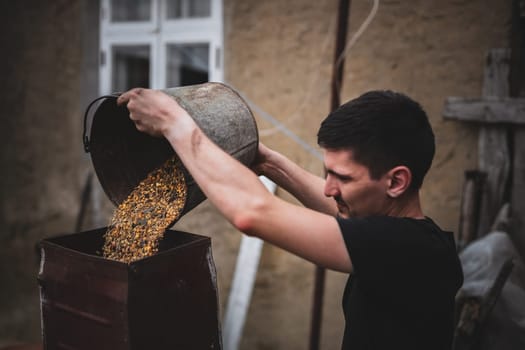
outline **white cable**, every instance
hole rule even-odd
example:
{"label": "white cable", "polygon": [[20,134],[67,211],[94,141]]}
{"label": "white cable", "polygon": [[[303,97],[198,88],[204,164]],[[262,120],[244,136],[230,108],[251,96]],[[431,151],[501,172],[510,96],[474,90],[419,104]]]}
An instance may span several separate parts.
{"label": "white cable", "polygon": [[[338,67],[348,54],[350,49],[357,41],[368,27],[376,15],[378,11],[379,5],[379,0],[373,0],[374,2],[369,14],[356,32],[347,42],[341,54],[338,58],[336,62],[336,67]],[[341,86],[337,85],[337,90],[340,93],[340,87]],[[337,80],[336,83],[337,84]]]}
{"label": "white cable", "polygon": [[374,0],[373,6],[369,14],[362,24],[353,36],[348,40],[342,53],[337,60],[338,65],[347,55],[349,50],[356,42],[360,38],[364,32],[368,27],[376,15],[378,11],[379,5],[379,0]]}
{"label": "white cable", "polygon": [[226,83],[236,90],[250,107],[253,110],[260,116],[275,126],[277,130],[278,130],[287,136],[298,144],[306,151],[318,159],[322,160],[322,155],[320,151],[310,145],[289,129],[282,123],[254,103],[248,98],[240,91],[231,85]]}
{"label": "white cable", "polygon": [[[322,55],[321,55],[318,63],[313,65],[315,73],[310,81],[308,85],[308,89],[295,111],[285,118],[282,119],[286,120],[287,125],[294,121],[297,117],[301,115],[301,112],[310,100],[314,92],[314,87],[317,87],[322,84],[318,82],[321,76],[321,70],[316,68],[321,66],[324,59]],[[320,49],[317,51],[321,53],[329,52],[328,48],[331,41],[333,37],[333,32],[336,28],[336,21],[330,21],[330,28],[328,29]],[[275,133],[281,129],[275,127],[260,130],[259,133],[260,136],[269,136]],[[330,1],[325,3],[330,4]],[[328,83],[326,80],[324,83]]]}
{"label": "white cable", "polygon": [[[275,127],[272,129],[266,129],[261,131],[265,134],[265,136],[272,133],[267,131],[275,130],[281,132],[290,138],[303,148],[306,151],[317,159],[322,160],[322,155],[320,151],[312,146],[302,139],[288,128],[287,128],[285,124],[274,117],[248,98],[245,94],[227,82],[226,83],[228,84],[238,92],[248,104],[252,110],[258,113],[259,116],[271,123]],[[370,13],[353,36],[347,42],[341,54],[337,59],[336,64],[339,65],[344,58],[348,55],[350,49],[362,35],[368,27],[376,15],[379,7],[379,0],[373,0],[374,2]],[[304,103],[291,115],[294,116],[303,107]],[[307,101],[307,98],[311,93],[310,89],[303,101]],[[293,120],[290,118],[283,118],[288,122]]]}
{"label": "white cable", "polygon": [[[347,41],[343,50],[337,59],[335,65],[339,66],[344,58],[348,55],[349,51],[366,30],[376,15],[379,7],[379,0],[373,0],[374,2],[371,10],[367,17],[363,22],[354,35]],[[300,113],[299,113],[311,99],[309,98],[313,93],[314,89],[314,85],[317,86],[322,85],[315,82],[319,79],[321,70],[317,69],[316,74],[309,85],[309,88],[298,108],[288,117],[284,119],[286,124],[293,122]],[[282,129],[274,127],[260,130],[259,133],[262,136],[269,136]],[[327,35],[322,46],[324,48],[319,52],[327,52],[328,43],[331,38],[331,34]],[[322,89],[320,95],[321,95],[329,88],[330,84],[326,83]],[[340,86],[337,85],[337,90],[340,91]],[[336,84],[338,84],[337,80]]]}
{"label": "white cable", "polygon": [[[286,126],[283,122],[281,122],[252,101],[243,93],[239,89],[234,88],[245,100],[254,111],[258,113],[258,115],[272,124],[275,128],[260,130],[260,132],[266,136],[272,134],[273,130],[281,132],[290,138],[303,148],[303,149],[316,158],[322,160],[322,156],[320,151],[313,147],[290,130]],[[348,40],[341,54],[337,59],[336,64],[339,65],[344,58],[348,55],[350,49],[362,35],[368,27],[378,12],[379,4],[379,0],[373,0],[374,2],[370,13],[353,36]],[[304,106],[306,101],[308,101],[307,97],[311,95],[313,88],[310,88],[298,109],[289,118],[284,118],[288,123],[294,120],[298,113]],[[319,70],[317,76],[311,81],[315,82],[319,77]],[[337,90],[341,89],[338,85]]]}

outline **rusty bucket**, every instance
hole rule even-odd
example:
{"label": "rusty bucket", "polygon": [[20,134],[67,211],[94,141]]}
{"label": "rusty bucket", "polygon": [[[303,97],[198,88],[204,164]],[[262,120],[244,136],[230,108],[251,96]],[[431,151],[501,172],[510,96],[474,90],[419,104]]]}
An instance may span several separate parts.
{"label": "rusty bucket", "polygon": [[[92,102],[86,112],[84,123],[84,144],[86,152],[90,152],[93,165],[101,186],[111,201],[117,205],[123,201],[139,183],[153,170],[161,165],[175,153],[172,147],[165,139],[152,137],[138,131],[129,117],[129,112],[125,106],[117,106],[116,101],[118,94],[103,96]],[[164,89],[162,91],[174,98],[194,119],[207,136],[225,151],[244,164],[248,166],[253,162],[257,153],[258,141],[257,125],[250,109],[236,91],[221,83],[206,83],[196,85]],[[187,171],[183,168],[187,186],[187,198],[180,216],[184,215],[204,200],[205,196]],[[90,137],[87,136],[87,120],[90,107],[98,100],[102,100],[94,112],[91,128]]]}

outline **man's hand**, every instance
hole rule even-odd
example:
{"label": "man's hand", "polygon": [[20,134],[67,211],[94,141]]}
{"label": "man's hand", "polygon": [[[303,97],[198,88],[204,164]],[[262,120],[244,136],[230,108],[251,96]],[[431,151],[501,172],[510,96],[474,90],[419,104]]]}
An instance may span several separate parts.
{"label": "man's hand", "polygon": [[191,125],[193,121],[187,112],[171,97],[162,91],[140,88],[134,88],[121,95],[117,100],[117,105],[126,105],[130,113],[130,118],[135,124],[138,130],[154,136],[160,137],[162,136],[166,137],[174,131],[176,124],[182,126],[189,118]]}
{"label": "man's hand", "polygon": [[251,169],[258,175],[266,175],[266,171],[268,166],[268,161],[271,154],[272,150],[261,143],[259,143],[258,148],[258,152],[255,159],[253,165],[252,163]]}

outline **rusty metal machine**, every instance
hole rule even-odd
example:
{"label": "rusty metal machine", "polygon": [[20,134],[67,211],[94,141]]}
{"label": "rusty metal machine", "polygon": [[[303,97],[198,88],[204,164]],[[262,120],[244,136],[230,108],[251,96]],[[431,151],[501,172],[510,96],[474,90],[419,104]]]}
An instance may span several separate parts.
{"label": "rusty metal machine", "polygon": [[38,279],[40,287],[43,341],[44,349],[112,349],[220,349],[221,345],[215,268],[211,254],[211,243],[208,237],[177,231],[167,231],[159,246],[159,254],[128,264],[103,258],[99,252],[103,244],[105,228],[42,240],[41,244],[42,257]]}

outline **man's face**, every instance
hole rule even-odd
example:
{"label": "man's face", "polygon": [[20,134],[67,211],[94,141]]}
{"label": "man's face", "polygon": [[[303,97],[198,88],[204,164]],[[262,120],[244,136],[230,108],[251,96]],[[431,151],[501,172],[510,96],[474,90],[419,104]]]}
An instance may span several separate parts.
{"label": "man's face", "polygon": [[339,216],[344,218],[355,217],[361,217],[375,215],[387,215],[390,202],[386,192],[388,187],[388,176],[384,175],[380,179],[376,180],[371,179],[368,168],[354,160],[353,152],[349,150],[334,150],[324,149],[324,160],[326,176],[326,181],[324,190],[324,194],[329,197],[333,197],[337,204],[338,208]]}

